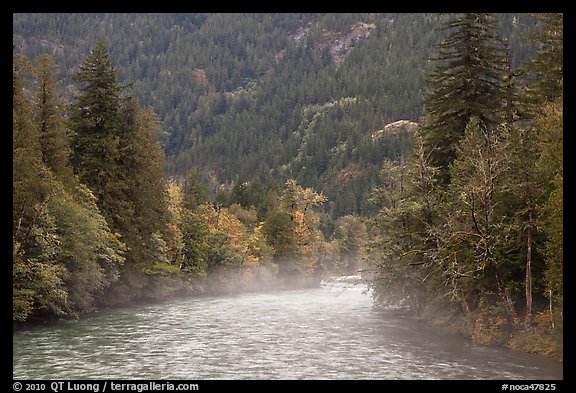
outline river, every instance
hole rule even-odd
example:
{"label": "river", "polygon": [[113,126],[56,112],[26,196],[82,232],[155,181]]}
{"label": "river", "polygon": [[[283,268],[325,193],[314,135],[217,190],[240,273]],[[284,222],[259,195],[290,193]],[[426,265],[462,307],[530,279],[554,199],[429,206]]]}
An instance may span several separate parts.
{"label": "river", "polygon": [[13,378],[18,379],[306,379],[457,379],[558,380],[563,378],[562,364],[539,356],[521,353],[502,348],[476,345],[462,338],[433,332],[412,319],[373,310],[371,298],[364,285],[344,280],[325,282],[321,288],[212,297],[177,299],[162,303],[102,311],[75,321],[62,321],[49,325],[20,330],[13,334]]}

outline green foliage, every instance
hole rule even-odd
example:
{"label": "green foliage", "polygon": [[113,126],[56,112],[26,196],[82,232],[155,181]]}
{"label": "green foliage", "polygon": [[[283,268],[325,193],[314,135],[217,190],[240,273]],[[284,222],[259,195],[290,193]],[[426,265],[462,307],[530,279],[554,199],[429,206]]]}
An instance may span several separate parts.
{"label": "green foliage", "polygon": [[[466,301],[466,293],[475,297],[469,301],[475,305],[479,300],[474,294],[497,293],[508,308],[509,315],[512,321],[516,316],[509,293],[504,281],[503,272],[511,270],[507,254],[502,248],[508,234],[504,222],[508,212],[502,209],[502,195],[504,188],[505,174],[509,167],[510,156],[506,151],[509,141],[506,128],[490,129],[476,118],[472,118],[465,129],[465,135],[458,147],[456,159],[451,168],[452,181],[449,186],[447,197],[450,202],[446,206],[447,213],[440,236],[440,246],[438,250],[446,266],[453,293],[459,300]],[[465,290],[458,288],[461,283],[467,286]]]}
{"label": "green foliage", "polygon": [[560,99],[544,106],[542,114],[537,121],[537,129],[540,130],[538,141],[541,154],[537,163],[537,172],[544,180],[542,190],[543,198],[538,207],[539,215],[543,231],[546,236],[543,253],[546,261],[546,288],[553,293],[557,304],[562,308],[563,290],[563,204],[563,112],[561,96]]}
{"label": "green foliage", "polygon": [[28,59],[20,55],[15,55],[13,63],[13,153],[12,159],[13,167],[13,233],[16,241],[20,241],[25,228],[30,226],[34,219],[35,213],[33,209],[38,205],[44,202],[50,191],[50,187],[48,179],[49,174],[43,162],[38,127],[34,121],[32,105],[26,95],[26,90],[28,86],[27,80],[31,71]]}
{"label": "green foliage", "polygon": [[190,171],[186,176],[184,181],[183,188],[183,195],[182,206],[187,209],[191,210],[195,210],[201,205],[208,202],[209,196],[209,192],[207,186],[201,181],[200,176],[196,171]]}
{"label": "green foliage", "polygon": [[180,267],[183,271],[199,277],[205,277],[208,265],[207,261],[209,249],[208,236],[208,230],[204,221],[200,215],[187,209],[182,211],[181,221],[182,232],[184,244],[183,258]]}
{"label": "green foliage", "polygon": [[296,224],[291,218],[290,213],[276,210],[273,210],[268,213],[263,227],[263,231],[269,243],[274,250],[276,256],[281,257],[288,257],[295,256],[296,246],[296,239],[294,231]]}
{"label": "green foliage", "polygon": [[[14,320],[23,321],[28,319],[57,317],[74,314],[92,309],[103,290],[118,279],[120,266],[124,261],[125,247],[112,232],[97,206],[94,194],[73,176],[68,159],[68,138],[60,101],[56,93],[53,62],[49,56],[42,56],[35,60],[36,69],[25,68],[26,60],[21,57],[15,57],[14,148],[14,224],[13,287],[15,300],[13,314]],[[23,69],[37,84],[36,105],[32,106],[24,94],[23,82],[26,78]],[[27,135],[25,140],[21,136],[24,131]],[[26,122],[21,116],[28,116]]]}
{"label": "green foliage", "polygon": [[340,260],[340,268],[343,273],[348,274],[355,274],[363,267],[362,260],[364,256],[364,248],[368,238],[367,228],[363,221],[358,216],[348,215],[339,218],[335,223],[334,238],[338,245],[338,256]]}
{"label": "green foliage", "polygon": [[496,33],[495,15],[467,13],[453,17],[444,22],[439,29],[447,34],[435,47],[437,54],[432,59],[436,64],[427,80],[427,91],[424,97],[425,123],[423,129],[427,148],[431,156],[431,163],[440,168],[439,174],[446,185],[449,180],[448,167],[454,159],[457,145],[462,138],[464,129],[472,117],[476,117],[489,128],[501,123],[503,119],[501,102],[505,98],[504,83],[505,55],[502,40]]}
{"label": "green foliage", "polygon": [[70,307],[75,311],[80,312],[89,310],[94,307],[96,297],[102,295],[103,290],[119,279],[120,268],[124,261],[125,247],[110,230],[107,223],[100,213],[96,205],[95,197],[87,187],[80,185],[75,195],[71,196],[64,194],[52,199],[48,207],[53,213],[55,220],[58,224],[56,232],[60,240],[59,251],[55,258],[60,263],[67,268],[66,285]]}
{"label": "green foliage", "polygon": [[13,253],[13,271],[12,275],[13,285],[13,321],[25,321],[33,316],[37,317],[43,314],[49,317],[65,315],[68,311],[67,304],[67,293],[63,286],[62,276],[65,274],[63,266],[27,258],[20,252]]}
{"label": "green foliage", "polygon": [[282,194],[278,198],[275,206],[268,213],[263,226],[263,231],[274,250],[274,258],[279,266],[279,274],[284,277],[297,276],[305,277],[320,273],[325,268],[321,262],[324,252],[324,237],[320,229],[320,217],[314,210],[314,206],[319,206],[326,201],[326,197],[313,189],[300,186],[294,179],[288,179]]}
{"label": "green foliage", "polygon": [[67,309],[66,293],[61,286],[66,269],[54,260],[59,250],[60,240],[56,232],[55,217],[48,211],[47,206],[54,195],[52,189],[54,181],[48,168],[44,165],[40,141],[39,128],[34,119],[34,112],[30,101],[26,95],[26,90],[32,69],[26,57],[16,55],[13,62],[13,282],[13,319],[22,321],[37,313],[45,313],[49,315],[63,315]]}
{"label": "green foliage", "polygon": [[52,172],[56,176],[66,185],[71,186],[74,182],[72,170],[69,164],[69,157],[71,153],[67,132],[66,121],[62,115],[65,108],[64,104],[57,94],[58,90],[57,69],[53,58],[48,55],[40,55],[34,60],[38,83],[36,97],[36,114],[38,118],[34,120],[39,126],[40,140],[43,162]]}
{"label": "green foliage", "polygon": [[435,179],[436,169],[428,163],[422,138],[417,134],[412,153],[407,157],[401,157],[400,161],[385,161],[381,172],[382,186],[375,188],[371,196],[372,202],[380,211],[371,224],[374,235],[372,240],[367,243],[367,250],[370,257],[369,271],[372,276],[375,302],[380,306],[385,306],[401,304],[412,307],[418,312],[424,307],[428,295],[435,295],[437,282],[443,280],[441,267],[433,263],[428,254],[434,233],[433,226],[434,220],[440,215],[441,197],[438,193]]}
{"label": "green foliage", "polygon": [[[510,339],[509,345],[536,350],[530,342],[537,335],[544,338],[537,350],[543,352],[558,351],[561,345],[563,285],[563,238],[562,199],[563,181],[561,83],[557,61],[562,32],[557,23],[561,16],[549,16],[545,36],[554,37],[540,48],[550,56],[550,70],[540,69],[529,76],[536,78],[525,85],[511,82],[509,73],[503,90],[493,90],[492,110],[487,103],[476,101],[476,115],[460,118],[466,123],[449,128],[448,116],[465,107],[463,99],[478,96],[477,84],[457,83],[462,68],[441,66],[436,74],[448,78],[429,79],[433,91],[425,102],[428,106],[427,123],[422,126],[424,143],[417,132],[411,156],[398,162],[385,161],[382,171],[382,185],[373,189],[372,202],[380,211],[371,224],[373,236],[367,247],[371,260],[372,282],[376,303],[386,305],[408,304],[417,311],[434,309],[439,304],[452,304],[448,312],[467,323],[466,331],[474,340],[485,343],[503,343]],[[446,28],[461,27],[439,44],[440,52],[448,61],[453,54],[464,53],[463,32],[480,26],[473,23],[464,29],[466,16],[445,24]],[[498,87],[498,78],[478,71],[462,81],[479,77],[479,84],[491,81]],[[529,101],[536,91],[542,96],[559,97],[555,102]],[[485,59],[498,71],[496,56]],[[532,103],[528,111],[521,110],[520,101]],[[538,54],[537,59],[529,62],[530,68],[542,60]],[[437,171],[444,172],[446,176],[436,176]],[[451,149],[454,155],[445,154]]]}
{"label": "green foliage", "polygon": [[122,140],[121,129],[122,124],[121,101],[121,93],[124,87],[116,82],[118,72],[113,68],[105,43],[100,40],[73,77],[79,85],[80,94],[71,106],[70,123],[72,135],[72,150],[71,163],[81,182],[89,187],[96,195],[98,205],[113,230],[126,231],[134,208],[127,195],[128,191],[127,176],[121,165],[121,144]]}
{"label": "green foliage", "polygon": [[563,95],[563,14],[559,13],[543,13],[531,15],[541,23],[541,29],[529,35],[529,40],[537,45],[537,54],[529,59],[521,70],[527,82],[527,87],[525,93],[525,98],[528,103],[537,106],[533,110],[547,101],[552,101]]}

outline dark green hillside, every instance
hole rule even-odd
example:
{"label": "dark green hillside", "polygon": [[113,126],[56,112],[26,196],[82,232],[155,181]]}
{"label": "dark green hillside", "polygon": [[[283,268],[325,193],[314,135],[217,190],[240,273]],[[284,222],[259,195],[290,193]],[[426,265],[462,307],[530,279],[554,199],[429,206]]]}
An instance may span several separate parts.
{"label": "dark green hillside", "polygon": [[[436,34],[434,28],[444,16],[433,14],[349,14],[14,14],[13,39],[17,51],[32,57],[41,52],[53,54],[62,72],[64,97],[69,99],[77,92],[69,77],[101,36],[110,48],[111,58],[121,71],[120,79],[134,82],[131,92],[144,106],[151,105],[161,119],[169,175],[181,177],[194,167],[213,190],[230,190],[239,179],[281,184],[289,177],[326,193],[333,216],[366,212],[366,192],[375,185],[378,171],[385,158],[394,158],[407,147],[408,140],[373,139],[371,135],[390,123],[402,119],[418,121],[428,61]],[[520,39],[534,24],[533,18],[507,13],[500,18],[501,30],[509,39],[514,67],[528,55],[528,46]]]}

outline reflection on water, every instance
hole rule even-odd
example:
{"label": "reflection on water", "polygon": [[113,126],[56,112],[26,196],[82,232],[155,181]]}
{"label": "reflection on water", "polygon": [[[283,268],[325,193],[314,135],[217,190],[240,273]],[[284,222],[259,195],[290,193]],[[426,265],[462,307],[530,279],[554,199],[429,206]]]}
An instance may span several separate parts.
{"label": "reflection on water", "polygon": [[16,332],[13,337],[13,377],[20,379],[79,379],[84,378],[169,379],[533,379],[562,379],[562,367],[559,363],[536,356],[498,348],[478,346],[459,338],[435,333],[407,318],[375,312],[372,308],[371,299],[364,286],[345,280],[323,283],[323,288],[248,294],[220,297],[181,299],[165,303],[102,312],[78,321],[66,321],[50,326]]}

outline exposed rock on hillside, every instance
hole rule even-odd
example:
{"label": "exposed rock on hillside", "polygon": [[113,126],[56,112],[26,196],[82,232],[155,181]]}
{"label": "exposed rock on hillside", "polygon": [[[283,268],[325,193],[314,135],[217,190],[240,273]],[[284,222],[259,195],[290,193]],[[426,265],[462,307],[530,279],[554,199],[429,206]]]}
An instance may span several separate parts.
{"label": "exposed rock on hillside", "polygon": [[408,133],[413,134],[417,131],[418,123],[408,120],[400,120],[387,124],[384,128],[372,133],[372,141],[375,142],[386,136],[397,135],[401,133]]}
{"label": "exposed rock on hillside", "polygon": [[[340,64],[344,59],[352,50],[356,42],[362,39],[367,39],[376,27],[374,23],[357,22],[346,32],[336,32],[324,30],[322,34],[323,39],[319,42],[315,43],[315,50],[321,52],[327,48],[331,56],[332,60],[335,64]],[[294,42],[298,43],[306,37],[310,30],[310,25],[300,28],[289,36]]]}
{"label": "exposed rock on hillside", "polygon": [[354,24],[349,32],[345,33],[326,33],[326,42],[318,49],[324,49],[327,45],[329,48],[329,52],[335,64],[340,64],[348,53],[352,50],[355,43],[362,39],[367,39],[375,28],[376,24],[370,23],[359,22]]}

